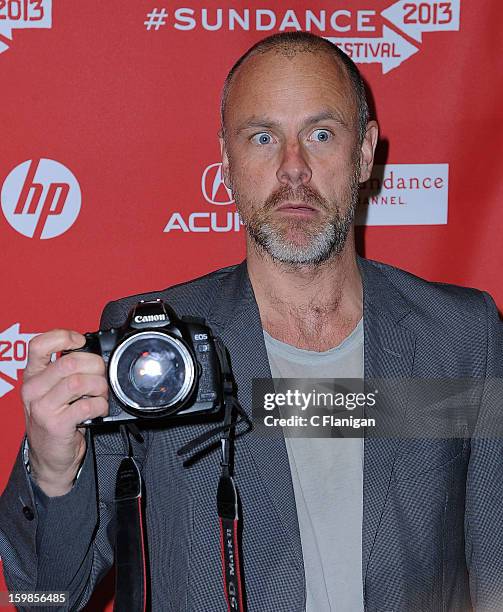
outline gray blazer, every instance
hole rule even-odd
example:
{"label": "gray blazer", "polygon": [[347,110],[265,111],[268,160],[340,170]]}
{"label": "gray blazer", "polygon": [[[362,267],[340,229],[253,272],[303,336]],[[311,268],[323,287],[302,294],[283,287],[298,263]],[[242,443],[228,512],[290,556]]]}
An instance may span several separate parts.
{"label": "gray blazer", "polygon": [[[364,497],[362,578],[367,612],[503,611],[503,443],[494,439],[405,439],[368,439],[364,443]],[[366,377],[400,378],[407,377],[486,378],[503,377],[503,330],[491,297],[478,291],[444,284],[432,284],[390,266],[359,259],[364,282],[364,364]],[[69,590],[74,610],[84,607],[98,581],[114,562],[110,540],[114,527],[113,494],[116,471],[123,453],[119,435],[106,433],[94,437],[94,453],[88,452],[80,475],[71,492],[61,498],[47,499],[40,491],[35,505],[34,489],[20,455],[0,501],[0,549],[7,583],[12,590]],[[224,612],[227,608],[223,595],[215,496],[219,470],[219,454],[214,451],[189,468],[183,468],[176,449],[208,428],[208,424],[172,426],[147,433],[144,445],[135,444],[135,453],[141,465],[147,489],[146,507],[153,610],[165,612]],[[249,434],[236,440],[236,478],[243,509],[243,562],[249,612],[302,612],[305,600],[303,557],[289,463],[283,438]],[[126,298],[106,305],[101,327],[120,326],[130,307],[140,298],[164,298],[180,314],[201,315],[228,346],[243,408],[251,411],[251,379],[270,375],[258,309],[247,273],[245,262],[160,292]],[[494,400],[489,409],[500,410]]]}

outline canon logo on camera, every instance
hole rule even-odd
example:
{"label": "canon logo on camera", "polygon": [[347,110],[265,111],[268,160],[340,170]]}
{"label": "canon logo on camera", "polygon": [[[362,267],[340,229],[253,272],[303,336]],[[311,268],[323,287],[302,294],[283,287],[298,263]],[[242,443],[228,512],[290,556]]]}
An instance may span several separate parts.
{"label": "canon logo on camera", "polygon": [[154,315],[143,315],[145,316],[139,315],[135,316],[134,321],[137,323],[145,323],[150,322],[165,321],[166,319],[166,315],[164,314],[156,314]]}

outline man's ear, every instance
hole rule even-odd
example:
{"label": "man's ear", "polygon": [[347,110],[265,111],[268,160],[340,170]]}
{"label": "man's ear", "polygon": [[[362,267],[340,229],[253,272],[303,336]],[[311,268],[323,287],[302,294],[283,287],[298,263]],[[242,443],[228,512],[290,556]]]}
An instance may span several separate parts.
{"label": "man's ear", "polygon": [[371,174],[374,161],[374,156],[376,147],[378,140],[378,135],[379,131],[377,121],[371,120],[367,125],[366,132],[360,150],[360,173],[359,182],[362,183],[368,180]]}
{"label": "man's ear", "polygon": [[226,146],[225,141],[223,134],[223,130],[219,130],[219,139],[221,152],[222,164],[222,174],[225,186],[231,191],[230,177],[229,170],[229,160]]}

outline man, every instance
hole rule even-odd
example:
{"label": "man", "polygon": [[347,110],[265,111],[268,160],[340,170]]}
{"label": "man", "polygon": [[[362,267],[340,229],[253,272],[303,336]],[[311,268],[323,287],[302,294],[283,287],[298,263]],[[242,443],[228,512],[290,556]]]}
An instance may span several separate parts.
{"label": "man", "polygon": [[[225,181],[232,191],[247,231],[247,262],[161,292],[119,300],[106,306],[100,325],[105,328],[122,324],[130,307],[141,297],[162,297],[180,314],[202,316],[228,347],[242,405],[251,411],[251,379],[271,376],[419,378],[501,378],[502,329],[491,297],[476,291],[428,283],[399,270],[356,257],[352,224],[359,183],[369,178],[379,129],[369,120],[363,85],[355,65],[333,45],[308,33],[287,33],[264,39],[237,62],[226,80],[222,101],[222,156]],[[502,444],[492,439],[440,439],[292,440],[246,435],[236,440],[235,473],[243,514],[242,553],[248,611],[394,611],[494,611],[503,609]],[[31,475],[21,453],[0,503],[0,551],[11,590],[69,590],[73,608],[82,607],[113,559],[114,479],[124,450],[117,434],[96,434],[92,453],[78,425],[84,420],[107,414],[107,388],[102,359],[94,355],[72,353],[50,364],[50,353],[83,345],[82,335],[58,329],[33,340],[23,386]],[[177,449],[206,429],[204,425],[145,430],[145,442],[134,442],[134,452],[142,468],[147,492],[146,509],[153,609],[193,612],[227,610],[223,589],[214,493],[218,479],[219,454],[212,452],[189,468],[183,468]]]}

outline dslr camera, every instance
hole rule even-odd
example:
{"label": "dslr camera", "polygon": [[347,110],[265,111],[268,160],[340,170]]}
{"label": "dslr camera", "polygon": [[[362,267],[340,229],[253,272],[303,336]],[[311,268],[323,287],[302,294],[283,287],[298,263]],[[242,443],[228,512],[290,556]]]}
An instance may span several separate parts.
{"label": "dslr camera", "polygon": [[223,405],[223,375],[229,370],[225,348],[219,339],[215,337],[203,319],[192,317],[178,317],[170,306],[158,298],[153,301],[142,301],[132,308],[123,326],[85,334],[86,344],[76,351],[90,352],[102,356],[107,366],[108,381],[111,392],[109,401],[110,411],[108,416],[90,421],[85,424],[120,423],[140,419],[144,420],[186,416],[195,417],[200,415],[217,416]]}

